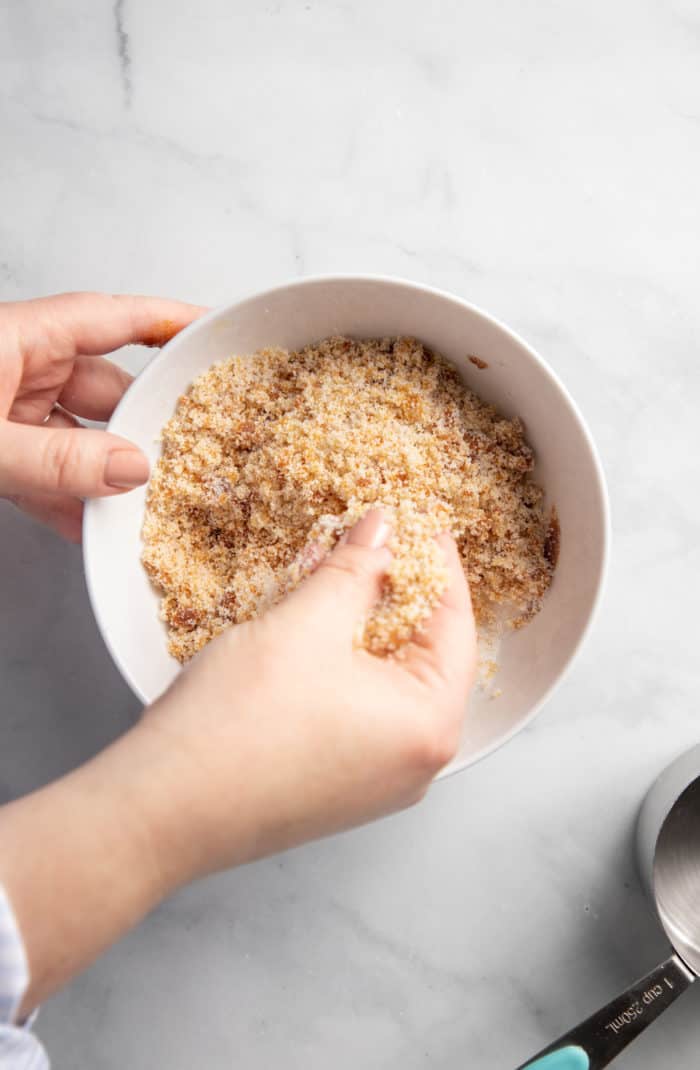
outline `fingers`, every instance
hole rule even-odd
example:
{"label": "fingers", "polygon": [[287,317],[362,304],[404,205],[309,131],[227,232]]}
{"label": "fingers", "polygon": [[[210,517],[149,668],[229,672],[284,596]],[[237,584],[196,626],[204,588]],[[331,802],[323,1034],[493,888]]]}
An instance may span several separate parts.
{"label": "fingers", "polygon": [[14,496],[9,499],[21,510],[39,522],[51,528],[69,542],[80,543],[82,534],[83,503],[76,498],[60,495],[44,495]]}
{"label": "fingers", "polygon": [[415,635],[407,650],[406,667],[416,675],[424,677],[436,674],[443,680],[467,688],[473,680],[476,661],[476,631],[469,589],[457,547],[450,535],[442,535],[437,538],[445,556],[450,575],[450,583],[439,604],[421,631]]}
{"label": "fingers", "polygon": [[[102,431],[50,426],[37,427],[0,421],[0,495],[65,494],[84,498],[110,495],[144,484],[149,477],[149,464],[144,454],[130,442]],[[50,419],[56,420],[56,413]]]}
{"label": "fingers", "polygon": [[66,383],[58,399],[61,405],[80,416],[90,420],[103,421],[109,420],[116,406],[133,379],[131,375],[111,362],[99,356],[88,357],[79,355],[75,360],[72,373]]}
{"label": "fingers", "polygon": [[391,562],[391,554],[385,545],[391,531],[380,510],[371,510],[352,528],[346,537],[291,596],[285,603],[292,611],[326,617],[336,632],[352,637],[358,624],[369,611],[380,595],[382,580]]}
{"label": "fingers", "polygon": [[[23,494],[9,496],[10,500],[23,512],[53,530],[67,541],[78,544],[82,541],[83,504],[78,498],[59,493],[37,493],[29,495]],[[79,422],[69,413],[57,407],[50,414],[43,427],[73,430],[81,428]]]}
{"label": "fingers", "polygon": [[206,310],[201,307],[163,298],[95,293],[69,293],[19,303],[13,307],[20,319],[23,349],[29,351],[49,338],[54,348],[61,347],[61,356],[96,355],[111,351],[129,343],[139,343],[156,346],[162,345]]}

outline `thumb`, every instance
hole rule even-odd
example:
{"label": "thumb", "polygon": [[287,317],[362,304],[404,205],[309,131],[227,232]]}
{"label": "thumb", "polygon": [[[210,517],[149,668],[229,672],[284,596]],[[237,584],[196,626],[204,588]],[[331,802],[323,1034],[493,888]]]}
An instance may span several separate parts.
{"label": "thumb", "polygon": [[149,463],[144,454],[131,442],[99,430],[43,427],[0,421],[0,494],[27,494],[37,492],[61,493],[81,497],[94,497],[110,495],[144,484],[149,477]]}
{"label": "thumb", "polygon": [[337,621],[339,629],[345,629],[351,637],[359,620],[366,615],[379,597],[382,580],[392,560],[392,555],[385,545],[390,533],[390,528],[380,509],[372,509],[363,517],[286,602],[289,607],[319,616],[326,616]]}

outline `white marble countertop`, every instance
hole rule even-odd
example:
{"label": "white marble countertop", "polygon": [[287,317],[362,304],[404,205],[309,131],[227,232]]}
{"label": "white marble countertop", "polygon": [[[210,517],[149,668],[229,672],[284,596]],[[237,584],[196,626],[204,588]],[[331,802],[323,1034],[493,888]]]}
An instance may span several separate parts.
{"label": "white marble countertop", "polygon": [[[596,628],[571,675],[533,725],[491,759],[435,788],[422,806],[397,818],[200,884],[171,900],[41,1012],[38,1028],[58,1068],[328,1068],[512,1068],[652,965],[665,946],[637,881],[631,836],[638,801],[664,763],[700,737],[697,630],[700,507],[697,496],[700,309],[700,15],[695,0],[416,2],[412,0],[198,0],[22,2],[0,7],[0,296],[13,299],[77,287],[164,293],[211,304],[298,275],[342,270],[399,274],[452,290],[498,315],[538,347],[578,399],[600,447],[611,490],[614,536],[612,575]],[[126,727],[138,711],[96,634],[82,580],[80,555],[3,505],[0,509],[1,669],[0,798],[7,799],[73,766]],[[700,1039],[697,995],[692,992],[621,1059],[618,1065],[652,1070],[672,1055],[677,1070],[696,1068]]]}

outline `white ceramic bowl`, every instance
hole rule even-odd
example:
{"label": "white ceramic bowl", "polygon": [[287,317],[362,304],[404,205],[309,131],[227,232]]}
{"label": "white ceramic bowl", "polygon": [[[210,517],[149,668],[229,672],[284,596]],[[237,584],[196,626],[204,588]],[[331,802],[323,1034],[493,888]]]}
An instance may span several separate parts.
{"label": "white ceramic bowl", "polygon": [[[459,755],[445,773],[464,768],[504,744],[534,716],[567,669],[589,627],[601,591],[608,549],[608,509],[604,478],[592,439],[573,401],[546,363],[510,330],[460,299],[415,283],[383,277],[352,276],[308,278],[245,299],[205,315],[171,340],[135,381],[113,415],[108,429],[137,443],[154,463],[158,456],[157,436],[189,383],[216,360],[268,346],[297,347],[332,334],[360,336],[414,335],[452,361],[470,386],[508,415],[521,415],[537,457],[536,477],[559,512],[562,545],[554,580],[541,612],[525,629],[507,636],[502,643],[498,683],[503,693],[493,700],[477,692],[472,697]],[[156,698],[176,675],[179,665],[167,654],[164,627],[158,618],[158,599],[140,563],[140,535],[146,490],[140,489],[125,495],[90,502],[85,512],[84,543],[86,577],[94,611],[104,639],[124,678],[145,704]],[[481,371],[467,360],[475,354],[489,365]]]}

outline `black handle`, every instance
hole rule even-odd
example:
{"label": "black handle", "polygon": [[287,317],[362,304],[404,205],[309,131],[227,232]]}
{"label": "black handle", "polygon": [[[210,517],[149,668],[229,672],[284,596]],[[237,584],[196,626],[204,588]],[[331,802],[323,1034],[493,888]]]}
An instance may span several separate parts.
{"label": "black handle", "polygon": [[[688,988],[695,978],[679,957],[675,954],[605,1006],[520,1067],[517,1070],[536,1070],[542,1059],[541,1070],[570,1065],[579,1067],[583,1070],[602,1070]],[[561,1058],[555,1055],[561,1051]]]}

